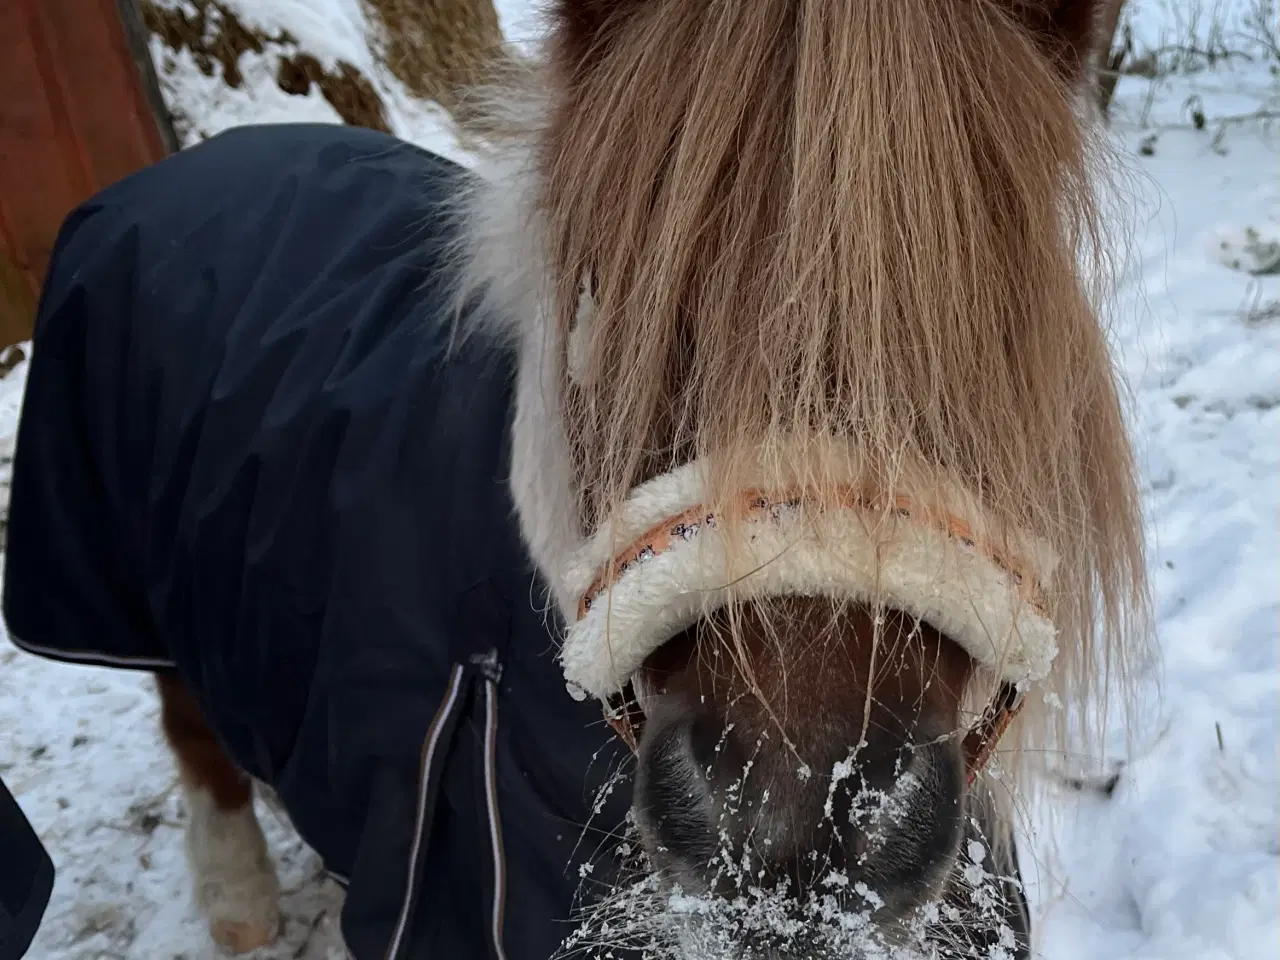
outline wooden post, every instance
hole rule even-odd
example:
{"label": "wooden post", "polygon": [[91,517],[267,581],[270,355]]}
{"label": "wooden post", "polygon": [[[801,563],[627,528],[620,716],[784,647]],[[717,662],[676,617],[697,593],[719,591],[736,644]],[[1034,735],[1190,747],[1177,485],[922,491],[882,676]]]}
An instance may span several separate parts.
{"label": "wooden post", "polygon": [[[0,0],[0,117],[0,347],[30,338],[39,292],[59,225],[73,208],[96,191],[168,154],[176,145],[146,54],[145,33],[139,42],[136,0]],[[132,17],[133,33],[125,29]]]}

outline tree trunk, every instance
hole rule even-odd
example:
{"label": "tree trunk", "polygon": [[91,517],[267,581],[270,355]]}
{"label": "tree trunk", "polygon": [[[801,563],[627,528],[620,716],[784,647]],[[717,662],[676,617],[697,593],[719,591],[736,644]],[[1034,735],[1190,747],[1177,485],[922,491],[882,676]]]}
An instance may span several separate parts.
{"label": "tree trunk", "polygon": [[1119,41],[1117,37],[1124,0],[1111,0],[1103,14],[1100,33],[1103,42],[1100,46],[1099,65],[1098,104],[1101,115],[1105,118],[1109,116],[1109,109],[1124,61],[1131,51],[1131,40],[1127,34]]}

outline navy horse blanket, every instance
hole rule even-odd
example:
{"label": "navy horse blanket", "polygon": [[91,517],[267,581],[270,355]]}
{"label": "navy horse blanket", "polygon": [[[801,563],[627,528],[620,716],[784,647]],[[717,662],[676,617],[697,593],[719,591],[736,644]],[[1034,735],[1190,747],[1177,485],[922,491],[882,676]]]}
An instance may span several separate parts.
{"label": "navy horse blanket", "polygon": [[410,918],[393,955],[405,958],[546,960],[565,936],[586,860],[607,861],[630,799],[622,789],[596,810],[597,793],[627,759],[592,705],[566,692],[541,584],[520,539],[507,486],[514,356],[478,338],[454,347],[449,295],[458,228],[449,206],[470,173],[450,162],[380,133],[339,126],[293,125],[235,129],[108,187],[71,214],[59,234],[39,310],[14,469],[3,609],[14,643],[34,653],[70,661],[180,673],[235,762],[276,790],[302,836],[348,887],[341,931],[356,960],[386,956],[400,915]]}

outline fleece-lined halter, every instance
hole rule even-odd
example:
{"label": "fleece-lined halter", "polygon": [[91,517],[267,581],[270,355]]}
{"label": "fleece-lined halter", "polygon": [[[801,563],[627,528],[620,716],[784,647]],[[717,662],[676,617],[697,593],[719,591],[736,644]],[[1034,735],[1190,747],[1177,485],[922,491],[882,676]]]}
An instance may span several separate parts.
{"label": "fleece-lined halter", "polygon": [[631,689],[631,679],[651,653],[710,611],[736,598],[792,595],[828,597],[884,605],[927,622],[965,649],[975,663],[1001,680],[999,694],[963,741],[967,775],[972,783],[1021,706],[1025,684],[1046,677],[1057,649],[1044,591],[1055,562],[1049,549],[1031,538],[1000,531],[975,499],[940,481],[930,470],[906,471],[907,487],[922,494],[877,495],[853,474],[820,504],[800,488],[760,486],[742,492],[736,512],[743,520],[738,556],[730,553],[720,518],[703,503],[701,465],[694,462],[637,487],[609,526],[585,542],[576,552],[563,586],[580,599],[561,656],[567,681],[602,701],[613,729],[635,749],[644,717]]}

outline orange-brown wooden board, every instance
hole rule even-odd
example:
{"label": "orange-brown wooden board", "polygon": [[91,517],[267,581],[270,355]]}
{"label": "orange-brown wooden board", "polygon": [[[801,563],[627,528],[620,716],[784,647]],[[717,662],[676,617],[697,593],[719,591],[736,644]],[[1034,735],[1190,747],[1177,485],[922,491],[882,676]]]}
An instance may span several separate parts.
{"label": "orange-brown wooden board", "polygon": [[166,151],[160,128],[167,120],[155,116],[122,21],[118,0],[1,0],[0,5],[0,346],[29,338],[36,300],[59,225],[70,210],[97,190],[162,157]]}

